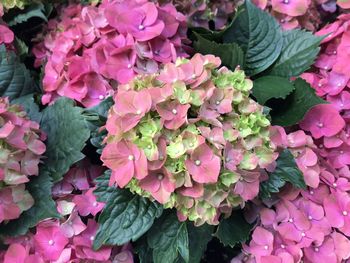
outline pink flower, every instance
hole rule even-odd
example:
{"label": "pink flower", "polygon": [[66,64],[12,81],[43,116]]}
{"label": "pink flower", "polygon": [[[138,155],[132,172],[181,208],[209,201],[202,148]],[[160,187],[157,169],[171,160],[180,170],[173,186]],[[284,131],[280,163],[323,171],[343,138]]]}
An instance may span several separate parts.
{"label": "pink flower", "polygon": [[165,127],[168,129],[175,130],[181,127],[187,120],[187,112],[190,107],[191,106],[187,104],[183,105],[176,101],[169,101],[171,102],[166,102],[158,104],[156,106],[157,111],[161,117]]}
{"label": "pink flower", "polygon": [[338,111],[350,109],[350,93],[347,91],[342,91],[339,95],[335,96],[327,96],[327,101],[329,101]]}
{"label": "pink flower", "polygon": [[105,165],[113,171],[110,181],[110,185],[116,182],[119,187],[123,187],[134,177],[140,180],[146,177],[147,173],[147,160],[145,155],[143,151],[139,150],[135,145],[130,142],[124,140],[119,142],[107,144],[102,153],[101,159]]}
{"label": "pink flower", "polygon": [[76,195],[74,196],[73,201],[76,205],[78,211],[81,216],[86,216],[90,214],[94,216],[103,209],[104,205],[104,203],[97,202],[93,192],[96,189],[92,188],[91,188],[83,194],[81,195]]}
{"label": "pink flower", "polygon": [[125,92],[119,92],[115,95],[114,99],[116,103],[113,107],[113,111],[116,113],[115,118],[109,118],[106,125],[107,130],[111,133],[116,135],[123,132],[126,132],[135,127],[139,122],[151,108],[152,102],[152,98],[147,90],[142,90],[138,92],[130,90]]}
{"label": "pink flower", "polygon": [[207,144],[203,143],[196,148],[191,155],[190,158],[185,161],[186,168],[187,168],[194,181],[201,183],[213,183],[217,182],[220,171],[221,162],[219,157],[215,155],[211,149]]}
{"label": "pink flower", "polygon": [[122,2],[116,2],[109,4],[106,8],[105,14],[108,21],[110,25],[114,27],[121,33],[129,33],[134,36],[136,40],[141,41],[146,41],[151,39],[161,34],[164,28],[164,22],[158,19],[158,11],[155,4],[150,2],[142,4],[141,6],[137,6],[136,3],[126,1]]}
{"label": "pink flower", "polygon": [[277,11],[277,12],[286,14],[290,16],[299,16],[303,15],[307,11],[308,7],[309,4],[307,0],[271,0],[271,2],[273,10]]}
{"label": "pink flower", "polygon": [[338,133],[345,125],[345,121],[341,117],[338,112],[333,106],[326,104],[321,104],[313,107],[310,111],[306,113],[303,120],[300,124],[301,128],[307,131],[310,131],[313,137],[317,139],[323,136],[329,137],[334,135]]}
{"label": "pink flower", "polygon": [[37,252],[40,252],[43,257],[47,260],[57,260],[61,254],[63,250],[68,243],[68,240],[63,233],[59,227],[55,225],[47,225],[49,226],[42,225],[37,226],[37,231],[34,236],[34,240]]}
{"label": "pink flower", "polygon": [[21,212],[20,208],[15,203],[13,199],[11,187],[6,187],[1,189],[0,190],[0,222],[4,221],[5,220],[9,220],[18,218]]}
{"label": "pink flower", "polygon": [[12,43],[14,39],[14,34],[8,27],[4,25],[0,25],[0,44],[4,44],[2,43],[8,44]]}
{"label": "pink flower", "polygon": [[233,148],[232,144],[231,143],[227,143],[225,147],[224,154],[225,159],[224,160],[225,166],[228,170],[232,171],[236,171],[237,167],[243,159],[243,149],[239,148]]}
{"label": "pink flower", "polygon": [[79,234],[86,229],[86,225],[81,221],[81,219],[76,211],[73,211],[65,222],[61,224],[60,228],[67,238],[70,238],[74,236]]}
{"label": "pink flower", "polygon": [[24,260],[26,259],[28,253],[24,247],[20,244],[15,243],[10,245],[5,254],[3,263],[23,263],[28,262]]}
{"label": "pink flower", "polygon": [[174,179],[168,170],[164,167],[162,169],[158,170],[150,171],[148,175],[143,179],[140,182],[140,187],[145,190],[151,193],[151,194],[159,203],[164,204],[169,201],[170,195],[174,192],[175,188],[175,181]]}
{"label": "pink flower", "polygon": [[310,262],[329,263],[338,263],[337,258],[335,253],[334,252],[334,243],[332,239],[330,238],[326,238],[324,242],[321,245],[317,246],[311,246],[307,248],[305,248],[304,253],[305,251],[305,256]]}
{"label": "pink flower", "polygon": [[263,228],[258,226],[259,227],[256,227],[252,235],[252,239],[249,245],[250,246],[243,245],[243,248],[248,252],[252,254],[257,257],[262,256],[266,256],[270,255],[273,249],[273,244],[274,238],[272,233]]}
{"label": "pink flower", "polygon": [[325,199],[324,202],[324,206],[326,214],[326,217],[331,226],[337,228],[346,235],[349,236],[350,234],[350,219],[349,215],[350,207],[350,198],[348,194],[344,192],[334,192],[336,193],[330,195],[329,198]]}
{"label": "pink flower", "polygon": [[111,248],[109,247],[103,247],[96,251],[92,249],[93,242],[95,238],[96,232],[98,227],[97,223],[93,220],[89,219],[87,223],[87,227],[79,236],[75,236],[73,239],[73,243],[75,248],[76,256],[81,259],[89,259],[99,261],[107,261],[109,258],[111,254]]}
{"label": "pink flower", "polygon": [[250,200],[251,200],[256,197],[259,191],[259,181],[260,173],[258,172],[244,171],[243,170],[239,172],[241,176],[239,180],[236,184],[234,188],[234,193],[235,193],[241,196],[245,201]]}

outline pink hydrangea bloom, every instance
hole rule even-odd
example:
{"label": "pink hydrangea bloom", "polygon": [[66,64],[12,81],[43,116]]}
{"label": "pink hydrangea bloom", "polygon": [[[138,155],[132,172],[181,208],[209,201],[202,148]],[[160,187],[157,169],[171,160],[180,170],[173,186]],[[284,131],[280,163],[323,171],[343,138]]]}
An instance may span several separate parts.
{"label": "pink hydrangea bloom", "polygon": [[0,134],[0,143],[1,147],[0,162],[0,182],[2,186],[0,190],[0,222],[17,218],[24,211],[29,209],[34,203],[33,199],[25,188],[25,184],[30,181],[30,176],[34,176],[38,175],[38,166],[40,162],[41,155],[45,152],[47,146],[42,142],[46,139],[46,135],[40,131],[38,123],[30,120],[26,115],[21,106],[15,105],[10,105],[8,98],[0,98],[0,117],[1,121]]}
{"label": "pink hydrangea bloom", "polygon": [[101,100],[114,93],[118,83],[126,83],[138,73],[155,73],[162,63],[172,61],[178,57],[184,57],[188,56],[185,50],[188,42],[186,35],[186,26],[185,17],[175,9],[172,4],[162,6],[152,1],[123,0],[110,2],[104,1],[98,6],[84,6],[73,4],[61,9],[59,18],[49,21],[46,34],[38,36],[36,40],[42,40],[33,48],[33,53],[36,57],[36,66],[46,63],[44,69],[43,87],[45,94],[42,99],[44,104],[50,103],[60,96],[68,97],[77,101],[85,107],[91,107],[99,104]]}
{"label": "pink hydrangea bloom", "polygon": [[[191,219],[198,225],[205,223],[217,224],[220,213],[230,213],[235,206],[244,205],[245,201],[254,199],[258,195],[261,168],[272,166],[278,155],[275,145],[270,146],[269,122],[263,112],[263,108],[249,97],[249,91],[252,87],[252,81],[246,78],[240,68],[233,72],[224,67],[219,69],[220,59],[210,55],[195,54],[190,60],[180,58],[174,63],[167,63],[159,73],[136,76],[132,81],[120,86],[114,97],[114,104],[109,111],[106,127],[108,134],[104,141],[106,145],[102,152],[101,159],[105,166],[112,170],[110,184],[116,182],[117,186],[129,188],[133,192],[157,201],[168,207],[175,207],[181,220]],[[241,84],[236,87],[232,85],[233,79]],[[236,115],[242,117],[242,122],[234,120]]]}

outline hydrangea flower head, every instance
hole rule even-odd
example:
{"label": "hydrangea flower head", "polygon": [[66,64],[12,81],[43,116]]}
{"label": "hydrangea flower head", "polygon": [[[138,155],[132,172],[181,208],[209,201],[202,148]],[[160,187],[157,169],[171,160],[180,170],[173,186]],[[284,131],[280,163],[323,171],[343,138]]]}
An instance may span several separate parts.
{"label": "hydrangea flower head", "polygon": [[29,119],[21,107],[17,105],[10,105],[7,98],[0,98],[0,185],[0,223],[7,220],[18,218],[23,211],[27,210],[33,205],[34,201],[25,188],[25,183],[29,182],[30,176],[34,176],[38,175],[38,166],[40,162],[41,155],[45,152],[47,146],[42,142],[46,139],[46,135],[40,131],[39,124]]}
{"label": "hydrangea flower head", "polygon": [[186,57],[185,44],[189,42],[186,37],[186,28],[185,17],[177,11],[171,3],[163,6],[148,0],[124,0],[122,1],[104,1],[99,5],[82,6],[73,4],[62,9],[62,15],[56,20],[51,20],[48,25],[47,32],[44,38],[39,34],[38,39],[42,41],[33,48],[33,53],[36,57],[35,65],[45,64],[43,83],[44,95],[42,99],[44,104],[52,102],[59,96],[64,96],[75,100],[86,107],[95,106],[108,96],[113,94],[119,84],[128,83],[137,73],[154,73],[162,63],[174,61],[176,57]]}
{"label": "hydrangea flower head", "polygon": [[243,71],[238,69],[232,72],[225,68],[219,68],[221,61],[215,56],[195,54],[192,59],[179,59],[174,63],[167,63],[159,73],[138,76],[128,83],[120,86],[114,97],[115,103],[109,112],[106,128],[108,132],[101,158],[105,166],[112,170],[110,184],[128,188],[134,192],[158,201],[168,207],[176,207],[180,219],[188,218],[198,224],[208,223],[217,224],[220,213],[230,213],[233,207],[244,205],[245,201],[251,200],[257,195],[259,188],[260,169],[274,162],[278,155],[272,143],[270,146],[269,128],[270,124],[263,112],[263,108],[248,97],[252,86],[252,81],[246,78]]}

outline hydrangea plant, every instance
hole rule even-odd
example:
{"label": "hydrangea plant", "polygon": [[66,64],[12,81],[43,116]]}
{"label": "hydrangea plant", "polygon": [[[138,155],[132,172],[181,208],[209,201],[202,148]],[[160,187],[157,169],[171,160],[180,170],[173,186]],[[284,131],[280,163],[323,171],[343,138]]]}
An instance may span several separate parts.
{"label": "hydrangea plant", "polygon": [[105,139],[106,146],[103,150],[101,158],[105,165],[113,171],[109,183],[128,188],[133,192],[156,200],[168,208],[176,207],[180,220],[189,219],[199,225],[204,223],[217,224],[221,213],[229,214],[235,206],[244,206],[245,201],[251,200],[257,195],[259,188],[260,169],[269,167],[278,156],[270,144],[269,129],[270,122],[263,112],[263,108],[249,97],[253,82],[246,78],[244,72],[238,68],[233,72],[224,67],[219,69],[220,59],[214,56],[197,54],[191,59],[179,59],[175,63],[168,63],[160,73],[140,76],[128,83],[120,86],[114,97],[115,104],[109,111],[106,127],[108,135]]}
{"label": "hydrangea plant", "polygon": [[8,98],[0,98],[0,188],[0,222],[18,218],[23,211],[27,210],[33,205],[34,201],[30,194],[25,188],[25,184],[30,180],[30,176],[38,176],[38,166],[40,162],[41,155],[45,152],[46,148],[44,142],[46,135],[40,131],[39,124],[29,119],[21,106],[9,104]]}

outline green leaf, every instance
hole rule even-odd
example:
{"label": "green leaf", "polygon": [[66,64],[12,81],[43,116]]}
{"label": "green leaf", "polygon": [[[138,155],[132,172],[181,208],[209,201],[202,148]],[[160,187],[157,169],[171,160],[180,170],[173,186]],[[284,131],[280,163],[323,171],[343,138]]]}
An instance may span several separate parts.
{"label": "green leaf", "polygon": [[263,11],[250,2],[250,0],[246,0],[244,5],[242,5],[236,18],[230,26],[225,31],[223,35],[223,39],[225,43],[238,43],[245,53],[245,70],[248,75],[252,76],[263,71],[273,64],[279,56],[282,48],[283,41],[281,28],[275,19],[266,12]]}
{"label": "green leaf", "polygon": [[12,51],[7,51],[5,45],[0,45],[0,97],[8,96],[10,100],[35,92],[38,88],[31,77],[29,72],[24,65],[20,61],[17,55]]}
{"label": "green leaf", "polygon": [[175,213],[168,213],[155,222],[155,223],[149,231],[147,236],[148,242],[149,247],[153,249],[153,263],[161,263],[165,262],[170,263],[174,263],[179,255],[183,258],[185,262],[189,262],[189,241],[186,223],[184,222],[179,222]]}
{"label": "green leaf", "polygon": [[276,62],[271,69],[270,74],[283,77],[287,77],[298,76],[310,67],[314,62],[318,54],[320,49],[319,45],[324,37],[315,36],[312,33],[301,30],[296,30],[283,31],[283,46],[282,51],[280,56]]}
{"label": "green leaf", "polygon": [[212,238],[212,235],[214,230],[214,226],[206,224],[197,227],[191,222],[187,222],[187,226],[189,238],[189,262],[192,263],[200,263],[202,257],[205,251],[206,251],[207,245]]}
{"label": "green leaf", "polygon": [[11,19],[8,23],[9,26],[13,26],[27,21],[30,19],[35,17],[40,18],[46,22],[48,21],[45,12],[45,6],[41,3],[35,3],[28,6],[28,7],[23,10],[19,11],[22,12],[18,14]]}
{"label": "green leaf", "polygon": [[276,76],[264,76],[254,80],[252,93],[259,103],[259,104],[264,105],[269,99],[276,98],[280,98],[284,99],[295,89],[294,86],[288,79]]}
{"label": "green leaf", "polygon": [[8,235],[13,236],[23,235],[27,232],[29,228],[33,227],[40,221],[47,218],[59,218],[59,214],[57,212],[55,203],[52,199],[51,193],[52,183],[49,174],[45,172],[40,169],[39,176],[33,176],[30,180],[26,185],[27,190],[28,190],[34,199],[34,206],[28,210],[23,212],[19,218],[15,220],[11,220],[9,223],[0,227],[0,233],[4,235]]}
{"label": "green leaf", "polygon": [[133,244],[133,251],[138,255],[140,263],[153,263],[153,251],[149,246],[147,242],[147,235],[144,235]]}
{"label": "green leaf", "polygon": [[222,44],[211,41],[204,38],[198,34],[194,33],[197,39],[194,43],[194,48],[196,52],[203,54],[211,54],[220,57],[222,61],[222,64],[232,70],[234,70],[238,65],[243,67],[244,61],[244,55],[242,49],[235,43],[228,43]]}
{"label": "green leaf", "polygon": [[247,241],[250,233],[253,227],[254,226],[246,222],[243,215],[241,210],[232,211],[232,215],[228,218],[222,220],[219,225],[215,234],[215,235],[220,241],[222,243],[226,246],[233,247],[238,244]]}
{"label": "green leaf", "polygon": [[122,189],[108,186],[110,171],[109,171],[97,179],[97,188],[94,192],[98,199],[98,200],[106,203],[105,207],[98,219],[99,224],[99,228],[95,237],[94,246],[95,249],[99,249],[103,245],[121,245],[131,241],[129,240],[135,241],[145,233],[152,225],[156,217],[160,216],[162,212],[162,206],[157,203],[153,202],[146,198],[133,194],[126,189]]}
{"label": "green leaf", "polygon": [[315,92],[305,80],[299,78],[294,81],[295,90],[284,100],[279,104],[271,107],[272,109],[271,113],[272,121],[273,125],[289,126],[293,125],[297,123],[302,120],[307,111],[314,106],[320,104],[327,102],[318,97]]}
{"label": "green leaf", "polygon": [[46,108],[42,113],[41,129],[47,134],[47,139],[46,143],[47,149],[45,153],[46,159],[44,165],[45,170],[49,173],[54,183],[60,181],[62,177],[69,169],[73,164],[84,158],[84,156],[81,152],[90,136],[90,132],[87,121],[85,119],[82,113],[82,108],[75,106],[73,101],[66,98],[59,98],[53,105]]}
{"label": "green leaf", "polygon": [[20,39],[16,37],[15,36],[14,45],[16,49],[17,54],[22,60],[23,62],[23,60],[28,54],[28,47],[25,42]]}
{"label": "green leaf", "polygon": [[40,124],[42,115],[39,111],[39,108],[34,99],[33,94],[28,94],[28,95],[20,97],[16,99],[12,100],[11,104],[18,104],[22,106],[25,110],[27,114],[27,116],[33,121],[35,121]]}
{"label": "green leaf", "polygon": [[276,193],[280,191],[280,188],[284,186],[286,182],[290,182],[294,187],[299,188],[305,189],[306,185],[304,180],[303,175],[297,166],[295,162],[294,157],[288,149],[284,149],[280,154],[277,160],[277,166],[274,172],[270,173],[268,180],[261,183],[260,191],[261,196],[268,199],[271,195],[271,193]]}

